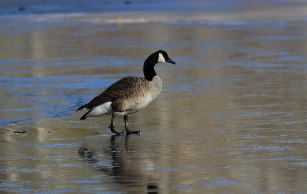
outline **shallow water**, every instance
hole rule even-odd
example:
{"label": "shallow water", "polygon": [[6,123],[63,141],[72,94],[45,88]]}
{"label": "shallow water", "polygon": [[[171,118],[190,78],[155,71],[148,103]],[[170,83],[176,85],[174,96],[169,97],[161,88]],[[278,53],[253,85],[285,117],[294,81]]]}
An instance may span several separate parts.
{"label": "shallow water", "polygon": [[[0,90],[0,141],[0,192],[104,192],[137,193],[150,191],[163,193],[188,192],[198,193],[209,192],[255,193],[306,192],[307,144],[307,127],[307,99],[307,25],[306,20],[246,22],[211,22],[195,20],[164,20],[159,22],[136,19],[125,22],[107,19],[98,15],[78,15],[77,19],[65,18],[53,20],[52,16],[34,16],[2,18],[0,32]],[[141,135],[113,137],[108,128],[110,117],[90,118],[84,121],[78,120],[82,113],[74,113],[76,108],[90,100],[119,78],[130,75],[142,75],[142,63],[148,55],[158,49],[165,49],[178,65],[158,64],[156,69],[164,84],[164,92],[144,110],[129,117],[131,129],[141,130]],[[118,130],[123,128],[123,118],[119,117],[114,122]],[[27,133],[13,133],[24,129]]]}

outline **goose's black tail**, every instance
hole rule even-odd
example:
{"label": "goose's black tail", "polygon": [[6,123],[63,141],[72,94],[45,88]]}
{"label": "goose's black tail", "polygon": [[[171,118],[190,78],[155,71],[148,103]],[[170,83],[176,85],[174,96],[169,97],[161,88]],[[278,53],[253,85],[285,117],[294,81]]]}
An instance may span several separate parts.
{"label": "goose's black tail", "polygon": [[83,115],[80,119],[80,120],[84,120],[88,117],[86,116],[93,110],[89,110],[88,112]]}
{"label": "goose's black tail", "polygon": [[76,112],[83,109],[84,108],[86,108],[87,104],[86,104],[82,106],[77,109]]}
{"label": "goose's black tail", "polygon": [[[86,116],[93,110],[89,110],[88,112],[83,115],[80,119],[80,120],[84,120],[88,117]],[[76,112],[83,109],[83,108],[87,108],[87,104],[86,104],[82,106],[77,109]]]}

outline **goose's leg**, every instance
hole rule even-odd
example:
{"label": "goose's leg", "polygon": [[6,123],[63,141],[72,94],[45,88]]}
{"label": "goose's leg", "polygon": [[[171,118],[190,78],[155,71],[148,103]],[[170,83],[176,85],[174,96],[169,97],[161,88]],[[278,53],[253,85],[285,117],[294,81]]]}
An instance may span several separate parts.
{"label": "goose's leg", "polygon": [[127,135],[132,134],[138,134],[141,132],[139,131],[130,131],[130,128],[128,126],[128,118],[125,114],[124,118],[125,124],[125,130]]}
{"label": "goose's leg", "polygon": [[108,128],[112,131],[110,132],[117,134],[115,135],[119,135],[123,134],[123,130],[122,132],[117,132],[114,127],[113,122],[114,117],[115,119],[115,115],[112,113],[110,126]]}

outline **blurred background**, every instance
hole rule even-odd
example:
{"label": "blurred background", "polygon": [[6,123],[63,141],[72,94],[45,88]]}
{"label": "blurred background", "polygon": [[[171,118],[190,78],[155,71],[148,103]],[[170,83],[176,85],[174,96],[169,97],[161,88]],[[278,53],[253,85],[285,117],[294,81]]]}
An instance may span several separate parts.
{"label": "blurred background", "polygon": [[[226,193],[307,193],[305,181],[307,177],[307,54],[307,0],[171,0],[126,0],[121,1],[101,0],[0,0],[0,192],[39,193],[82,193],[114,192],[119,193]],[[145,59],[152,53],[160,49],[166,50],[177,65],[157,64],[155,69],[163,81],[163,93],[145,109],[129,117],[129,123],[132,130],[141,130],[141,135],[113,137],[108,128],[110,120],[109,116],[79,120],[82,113],[75,113],[76,108],[92,99],[117,80],[128,75],[142,76],[142,66]],[[119,117],[114,120],[117,131],[124,128],[123,118]]]}

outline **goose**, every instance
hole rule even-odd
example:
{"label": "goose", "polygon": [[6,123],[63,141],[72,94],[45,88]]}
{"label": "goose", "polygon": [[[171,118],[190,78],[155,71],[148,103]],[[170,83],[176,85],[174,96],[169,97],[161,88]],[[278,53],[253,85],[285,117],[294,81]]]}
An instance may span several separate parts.
{"label": "goose", "polygon": [[[124,134],[124,130],[128,134],[139,134],[141,131],[132,131],[128,126],[128,115],[135,113],[143,109],[151,102],[161,93],[162,89],[162,81],[160,77],[156,74],[154,67],[157,63],[166,63],[177,64],[172,60],[170,59],[167,53],[163,50],[159,50],[152,54],[146,59],[144,63],[143,68],[144,77],[139,77],[131,76],[125,77],[119,80],[110,86],[103,92],[88,103],[83,105],[79,107],[76,111],[80,111],[85,108],[88,110],[79,120],[84,120],[88,117],[95,117],[103,115],[111,115],[111,122],[109,128],[111,132],[117,135]],[[125,128],[122,132],[116,131],[114,127],[113,121],[116,116],[124,116]]]}

